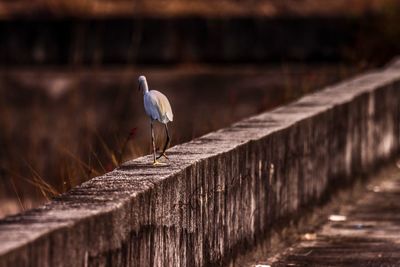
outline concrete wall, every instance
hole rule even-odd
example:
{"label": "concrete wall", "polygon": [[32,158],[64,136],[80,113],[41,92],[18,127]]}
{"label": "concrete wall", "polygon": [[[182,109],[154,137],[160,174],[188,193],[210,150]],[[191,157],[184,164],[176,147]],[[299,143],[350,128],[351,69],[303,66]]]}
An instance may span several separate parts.
{"label": "concrete wall", "polygon": [[305,97],[289,105],[246,119],[226,128],[170,149],[171,165],[164,167],[152,167],[150,155],[128,162],[118,169],[89,181],[61,196],[45,206],[0,221],[0,266],[192,266],[219,265],[226,262],[236,254],[267,238],[268,231],[274,227],[286,224],[292,219],[300,216],[303,210],[328,197],[335,187],[347,185],[357,173],[367,172],[379,162],[388,159],[399,151],[400,137],[400,69],[393,67],[359,76]]}

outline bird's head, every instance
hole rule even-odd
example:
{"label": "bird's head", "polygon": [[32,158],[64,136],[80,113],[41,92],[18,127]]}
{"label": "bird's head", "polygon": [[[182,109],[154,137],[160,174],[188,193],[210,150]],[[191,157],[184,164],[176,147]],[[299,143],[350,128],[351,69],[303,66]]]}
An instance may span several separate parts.
{"label": "bird's head", "polygon": [[142,75],[142,76],[139,77],[138,82],[138,88],[139,92],[141,90],[145,90],[147,88],[147,84],[146,77]]}

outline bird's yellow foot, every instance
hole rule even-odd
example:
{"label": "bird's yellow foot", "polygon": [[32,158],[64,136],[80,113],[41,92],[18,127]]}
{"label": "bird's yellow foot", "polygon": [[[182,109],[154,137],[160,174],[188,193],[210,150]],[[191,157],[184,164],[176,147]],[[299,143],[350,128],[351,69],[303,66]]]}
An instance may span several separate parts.
{"label": "bird's yellow foot", "polygon": [[162,166],[166,165],[166,163],[160,162],[156,160],[153,162],[153,166]]}

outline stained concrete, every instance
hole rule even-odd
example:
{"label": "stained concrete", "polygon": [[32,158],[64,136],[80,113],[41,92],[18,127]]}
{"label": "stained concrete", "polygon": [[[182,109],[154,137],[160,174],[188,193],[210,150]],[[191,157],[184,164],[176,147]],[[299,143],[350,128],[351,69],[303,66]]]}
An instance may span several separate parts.
{"label": "stained concrete", "polygon": [[0,266],[190,266],[223,265],[238,253],[261,241],[270,228],[300,216],[303,210],[326,198],[335,187],[350,184],[355,174],[369,171],[380,162],[388,159],[398,152],[400,141],[400,70],[391,67],[361,75],[302,98],[292,104],[243,120],[227,128],[211,133],[187,143],[173,147],[169,151],[171,161],[168,166],[152,167],[150,155],[126,163],[118,169],[89,181],[60,196],[45,206],[0,221]]}
{"label": "stained concrete", "polygon": [[321,225],[317,231],[303,234],[298,242],[266,261],[256,263],[275,267],[292,266],[303,267],[321,267],[334,266],[338,267],[353,266],[365,266],[376,267],[400,265],[400,226],[399,222],[400,216],[400,169],[393,164],[379,172],[366,187],[367,188],[358,199],[354,199],[352,203],[342,206],[339,212],[326,217],[325,223]]}

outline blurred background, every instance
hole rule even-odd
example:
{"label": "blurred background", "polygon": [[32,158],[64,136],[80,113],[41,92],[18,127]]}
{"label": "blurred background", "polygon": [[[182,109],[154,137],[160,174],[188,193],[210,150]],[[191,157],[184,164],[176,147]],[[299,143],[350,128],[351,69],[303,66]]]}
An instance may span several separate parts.
{"label": "blurred background", "polygon": [[[35,207],[87,180],[115,168],[125,161],[150,153],[150,132],[148,120],[143,109],[142,95],[137,89],[137,79],[140,74],[146,75],[150,88],[160,90],[169,97],[174,113],[174,122],[170,124],[173,145],[187,141],[206,133],[229,125],[243,118],[289,102],[305,94],[369,69],[382,66],[400,53],[400,0],[268,0],[252,1],[223,0],[219,1],[195,0],[0,0],[0,217]],[[164,142],[164,133],[159,126],[157,137],[158,147]]]}

